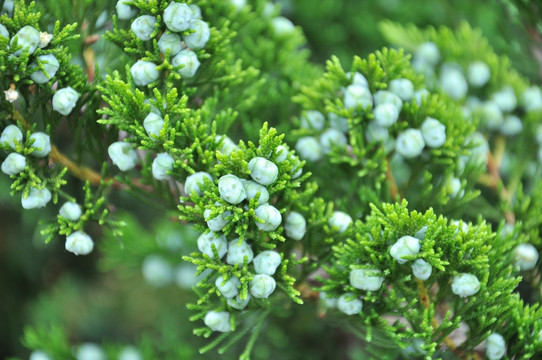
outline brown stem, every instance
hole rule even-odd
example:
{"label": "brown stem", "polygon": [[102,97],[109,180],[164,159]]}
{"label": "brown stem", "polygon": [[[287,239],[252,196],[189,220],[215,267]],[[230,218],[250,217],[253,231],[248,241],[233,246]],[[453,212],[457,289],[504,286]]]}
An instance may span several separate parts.
{"label": "brown stem", "polygon": [[[504,156],[506,143],[504,137],[499,137],[496,141],[496,145],[494,153],[488,152],[487,165],[491,181],[487,185],[496,190],[500,187],[499,196],[500,200],[505,202],[510,205],[512,204],[512,194],[508,191],[503,182],[500,175],[500,167]],[[515,215],[512,211],[508,210],[503,214],[508,224],[515,224]]]}
{"label": "brown stem", "polygon": [[392,201],[396,201],[401,200],[401,196],[396,182],[392,172],[391,165],[389,160],[386,160],[387,162],[386,178],[389,183],[390,187],[390,194]]}

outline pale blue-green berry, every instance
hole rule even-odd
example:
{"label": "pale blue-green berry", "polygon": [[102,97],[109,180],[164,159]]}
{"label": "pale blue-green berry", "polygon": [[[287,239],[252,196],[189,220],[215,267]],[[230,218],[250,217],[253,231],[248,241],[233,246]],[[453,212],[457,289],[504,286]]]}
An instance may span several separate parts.
{"label": "pale blue-green berry", "polygon": [[131,29],[139,40],[145,41],[150,40],[155,29],[156,23],[156,17],[149,15],[142,15],[137,18],[133,21],[131,25]]}
{"label": "pale blue-green berry", "polygon": [[235,296],[237,297],[229,298],[227,300],[227,304],[232,307],[238,310],[243,310],[248,304],[251,298],[251,294],[247,294],[246,298],[245,299],[241,299],[240,295]]}
{"label": "pale blue-green berry", "polygon": [[243,184],[247,198],[249,201],[254,198],[255,198],[258,193],[260,193],[257,204],[260,205],[267,203],[269,200],[269,193],[265,186],[259,184],[253,181],[247,180],[241,180]]}
{"label": "pale blue-green berry", "polygon": [[325,119],[324,115],[320,112],[316,110],[308,110],[303,113],[300,119],[301,127],[307,129],[314,129],[319,131],[323,130],[325,123]]}
{"label": "pale blue-green berry", "polygon": [[365,134],[368,141],[371,142],[385,142],[388,140],[389,136],[389,130],[385,127],[380,126],[378,125],[374,122],[370,122],[367,127],[367,130]]}
{"label": "pale blue-green berry", "polygon": [[75,106],[78,99],[80,95],[74,89],[70,87],[66,87],[59,90],[55,93],[52,99],[52,103],[53,109],[63,115],[67,115],[71,113],[71,112]]}
{"label": "pale blue-green berry", "polygon": [[13,14],[13,12],[15,0],[5,0],[3,4],[2,10],[1,13],[6,13],[10,16],[14,15]]}
{"label": "pale blue-green berry", "polygon": [[250,160],[248,166],[252,179],[258,183],[266,186],[272,184],[277,178],[279,170],[277,166],[273,162],[266,159],[262,157],[255,157]]}
{"label": "pale blue-green berry", "polygon": [[268,204],[264,204],[259,206],[255,210],[255,214],[259,219],[263,220],[263,223],[256,221],[255,222],[258,229],[266,232],[273,231],[281,224],[282,220],[281,214],[278,209]]}
{"label": "pale blue-green berry", "polygon": [[515,264],[520,267],[521,270],[530,270],[534,268],[538,260],[539,256],[537,249],[532,245],[528,243],[523,243],[516,246],[514,252]]}
{"label": "pale blue-green berry", "polygon": [[452,99],[456,100],[460,100],[466,96],[468,89],[468,85],[466,80],[462,72],[457,68],[453,65],[443,66],[440,75],[439,79],[439,83],[440,87],[444,93],[448,94]]}
{"label": "pale blue-green berry", "polygon": [[[51,78],[55,76],[59,68],[59,63],[55,56],[51,54],[43,55],[38,56],[38,59],[43,65],[44,70],[38,70],[34,72],[30,75],[31,79],[36,83],[41,84],[47,83]],[[36,63],[32,63],[31,67],[37,67]]]}
{"label": "pale blue-green berry", "polygon": [[470,149],[471,156],[475,159],[477,163],[485,164],[487,161],[487,155],[489,151],[489,145],[483,134],[479,132],[475,132],[470,135],[466,142],[466,144]]}
{"label": "pale blue-green berry", "polygon": [[59,215],[68,220],[73,221],[78,221],[82,215],[82,210],[79,204],[76,203],[71,201],[68,201],[63,204],[59,211]]}
{"label": "pale blue-green berry", "polygon": [[136,151],[132,147],[132,145],[126,142],[120,141],[111,144],[108,149],[109,156],[114,164],[122,171],[127,171],[135,167],[138,159]]}
{"label": "pale blue-green berry", "polygon": [[109,19],[109,15],[107,10],[103,10],[100,14],[96,20],[95,25],[96,29],[99,29],[103,27]]}
{"label": "pale blue-green berry", "polygon": [[346,147],[347,143],[347,139],[345,135],[340,131],[333,128],[329,128],[323,132],[320,136],[319,140],[321,145],[322,151],[324,154],[328,154],[334,147],[341,148]]}
{"label": "pale blue-green berry", "polygon": [[121,20],[125,20],[129,19],[133,17],[137,14],[137,9],[135,9],[128,5],[125,4],[131,0],[119,0],[116,5],[116,9],[118,18]]}
{"label": "pale blue-green berry", "polygon": [[297,212],[293,211],[286,216],[285,223],[284,227],[286,235],[290,238],[296,240],[301,240],[306,232],[306,221],[302,214]]}
{"label": "pale blue-green berry", "polygon": [[215,280],[215,285],[222,295],[227,298],[231,298],[237,296],[239,292],[238,288],[241,284],[240,280],[237,277],[233,276],[225,280],[224,276],[220,276]]}
{"label": "pale blue-green berry", "polygon": [[210,37],[210,30],[208,25],[205,21],[199,20],[192,20],[189,29],[194,31],[188,35],[182,37],[185,43],[188,48],[195,49],[200,49],[204,47],[208,41]]}
{"label": "pale blue-green berry", "polygon": [[416,238],[408,235],[400,238],[391,246],[390,250],[390,254],[399,264],[403,264],[409,261],[403,258],[405,256],[410,256],[418,254],[420,250],[420,241]]}
{"label": "pale blue-green berry", "polygon": [[522,104],[526,111],[542,111],[542,91],[539,87],[535,86],[531,86],[524,91],[521,96]]}
{"label": "pale blue-green berry", "polygon": [[320,292],[319,297],[320,301],[328,308],[334,308],[337,306],[338,298],[332,297],[331,297],[325,292]]}
{"label": "pale blue-green berry", "polygon": [[44,352],[39,350],[37,351],[33,351],[30,355],[29,360],[53,360]]}
{"label": "pale blue-green berry", "polygon": [[346,109],[350,109],[355,110],[360,107],[364,110],[367,109],[371,109],[373,105],[373,99],[369,89],[363,85],[352,84],[345,88],[343,102]]}
{"label": "pale blue-green berry", "polygon": [[169,172],[173,169],[174,159],[167,153],[161,153],[157,155],[152,164],[152,173],[154,178],[158,180],[166,180],[169,176],[168,172]]}
{"label": "pale blue-green berry", "polygon": [[376,106],[374,112],[375,118],[374,123],[381,127],[389,127],[395,123],[399,117],[399,111],[396,106],[391,103],[385,103]]}
{"label": "pale blue-green berry", "polygon": [[180,36],[176,34],[172,33],[163,33],[159,40],[157,44],[159,49],[162,54],[165,54],[169,50],[170,56],[174,56],[179,53],[182,49],[182,42]]}
{"label": "pale blue-green berry", "polygon": [[175,283],[180,287],[184,289],[189,290],[199,282],[199,278],[206,275],[202,274],[200,276],[196,276],[197,272],[197,267],[190,263],[184,263],[174,268],[174,275]]}
{"label": "pale blue-green berry", "polygon": [[76,255],[86,255],[93,251],[94,244],[90,236],[85,233],[81,231],[75,231],[66,237],[65,245],[65,249],[70,252]]}
{"label": "pale blue-green berry", "polygon": [[47,188],[42,189],[38,189],[31,186],[29,193],[27,197],[23,194],[21,198],[21,204],[24,209],[32,209],[45,207],[47,203],[51,200],[52,196],[50,192]]}
{"label": "pale blue-green berry", "polygon": [[202,17],[202,15],[201,10],[199,6],[194,4],[190,4],[189,7],[192,12],[192,14],[191,18],[194,19],[201,19]]}
{"label": "pale blue-green berry", "polygon": [[439,63],[440,59],[440,53],[438,48],[436,44],[432,42],[425,42],[418,46],[415,52],[415,57],[418,61],[422,61],[427,64],[433,67]]}
{"label": "pale blue-green berry", "polygon": [[159,76],[159,72],[156,68],[156,64],[152,62],[145,61],[139,60],[130,68],[130,72],[134,82],[138,86],[145,86],[157,80]]}
{"label": "pale blue-green berry", "polygon": [[390,91],[385,90],[381,90],[377,92],[376,92],[374,96],[375,107],[384,104],[391,104],[395,106],[399,112],[401,111],[403,104],[403,102],[400,97]]}
{"label": "pale blue-green berry", "polygon": [[164,11],[163,16],[163,20],[168,29],[174,32],[179,32],[187,30],[189,28],[192,17],[192,11],[187,4],[183,3],[171,2]]}
{"label": "pale blue-green berry", "polygon": [[184,189],[185,193],[190,196],[193,191],[199,196],[203,196],[203,192],[200,186],[204,184],[204,178],[208,178],[213,183],[213,178],[209,173],[205,172],[197,172],[187,177],[185,182]]}
{"label": "pale blue-green berry", "polygon": [[231,265],[243,265],[245,257],[246,257],[248,263],[252,262],[254,255],[253,251],[250,245],[244,240],[240,242],[238,238],[233,240],[228,243],[228,251],[227,255],[226,262]]}
{"label": "pale blue-green berry", "polygon": [[426,351],[421,347],[426,343],[421,339],[412,339],[409,345],[400,351],[405,355],[409,357],[407,358],[417,358],[422,356],[426,354]]}
{"label": "pale blue-green berry", "polygon": [[469,227],[467,223],[463,221],[456,220],[453,220],[449,223],[457,227],[455,234],[458,234],[459,232],[460,231],[466,234],[469,230]]}
{"label": "pale blue-green berry", "polygon": [[429,226],[425,225],[417,231],[414,235],[414,237],[418,238],[420,240],[424,240],[428,227]]}
{"label": "pale blue-green berry", "polygon": [[446,190],[450,197],[454,198],[459,195],[460,195],[461,187],[461,183],[460,179],[456,177],[452,177],[448,182],[446,186]]}
{"label": "pale blue-green berry", "polygon": [[461,273],[453,277],[451,285],[452,291],[453,293],[462,297],[466,297],[471,296],[477,293],[480,289],[480,283],[478,279],[475,275],[467,273]]}
{"label": "pale blue-green berry", "polygon": [[380,289],[384,279],[382,271],[377,269],[355,269],[350,271],[349,280],[350,284],[355,288],[362,290],[369,291],[376,291]]}
{"label": "pale blue-green berry", "polygon": [[206,209],[203,214],[208,226],[211,231],[216,232],[217,232],[223,229],[230,221],[230,217],[232,216],[232,212],[228,210],[220,214],[213,218],[210,218],[211,211],[210,209]]}
{"label": "pale blue-green berry", "polygon": [[231,330],[230,320],[230,316],[229,312],[223,311],[219,312],[213,311],[209,311],[205,316],[204,320],[204,324],[212,330],[220,332],[230,332]]}
{"label": "pale blue-green berry", "polygon": [[467,77],[469,84],[475,87],[483,87],[489,81],[491,76],[491,72],[489,66],[485,62],[481,61],[475,61],[469,65],[467,73]]}
{"label": "pale blue-green berry", "polygon": [[37,132],[32,134],[29,138],[29,142],[32,142],[32,148],[34,149],[31,154],[32,156],[39,157],[45,157],[51,152],[50,136],[42,132]]}
{"label": "pale blue-green berry", "polygon": [[1,24],[0,25],[0,36],[1,36],[5,38],[9,39],[9,32],[5,26]]}
{"label": "pale blue-green berry", "polygon": [[433,148],[439,148],[445,143],[446,139],[446,126],[436,119],[430,117],[426,117],[421,127],[422,136],[426,145]]}
{"label": "pale blue-green berry", "polygon": [[143,127],[144,127],[147,134],[153,139],[158,139],[160,131],[162,130],[164,123],[164,121],[161,116],[153,112],[150,112],[146,117],[143,122]]}
{"label": "pale blue-green berry", "polygon": [[414,99],[417,105],[420,106],[422,105],[422,101],[430,96],[430,92],[427,89],[423,88],[416,91],[415,91],[414,95]]}
{"label": "pale blue-green berry", "polygon": [[289,150],[286,146],[280,145],[279,145],[276,150],[276,152],[277,156],[275,160],[280,163],[281,162],[285,161],[289,156]]}
{"label": "pale blue-green berry", "polygon": [[277,16],[271,20],[271,25],[275,34],[279,36],[283,36],[288,35],[293,33],[295,29],[295,27],[291,20],[290,20],[285,17],[281,16]]}
{"label": "pale blue-green berry", "polygon": [[300,157],[305,160],[312,161],[317,161],[322,158],[323,152],[320,144],[317,139],[311,136],[307,136],[299,138],[295,146],[296,151],[298,152]]}
{"label": "pale blue-green berry", "polygon": [[182,65],[182,67],[176,71],[180,74],[183,78],[190,78],[194,77],[200,65],[200,63],[197,57],[196,53],[188,49],[182,49],[172,60],[172,64],[175,68]]}
{"label": "pale blue-green berry", "polygon": [[207,255],[212,258],[214,257],[212,249],[213,245],[217,249],[218,257],[221,258],[226,254],[228,246],[225,236],[218,233],[212,232],[204,233],[198,237],[197,242],[198,249],[203,253]]}
{"label": "pale blue-green berry", "polygon": [[414,158],[420,155],[424,149],[425,145],[424,139],[421,131],[417,129],[410,128],[405,130],[399,134],[396,140],[395,149],[397,153],[406,158]]}
{"label": "pale blue-green berry", "polygon": [[262,11],[262,16],[265,18],[270,18],[276,16],[278,12],[277,10],[277,6],[274,3],[270,2],[266,2],[266,3]]}
{"label": "pale blue-green berry", "polygon": [[492,333],[486,340],[486,355],[489,360],[498,360],[505,356],[506,350],[506,344],[503,336],[497,333]]}
{"label": "pale blue-green berry", "polygon": [[237,205],[241,202],[246,199],[246,194],[241,180],[237,176],[230,174],[221,177],[218,181],[218,188],[221,198],[231,204]]}
{"label": "pale blue-green berry", "polygon": [[173,280],[173,271],[171,266],[165,259],[158,255],[148,255],[144,260],[142,266],[142,270],[143,276],[148,284],[155,287],[162,287],[170,284]]}
{"label": "pale blue-green berry", "polygon": [[270,276],[275,274],[276,270],[281,263],[282,259],[279,253],[270,250],[266,250],[258,254],[253,260],[254,269],[257,274],[265,274]]}
{"label": "pale blue-green berry", "polygon": [[347,119],[336,114],[331,112],[327,114],[329,115],[328,116],[330,127],[334,128],[343,132],[346,133],[349,131],[348,119]]}
{"label": "pale blue-green berry", "polygon": [[135,347],[131,346],[125,346],[121,351],[118,356],[118,360],[143,360],[143,356],[141,354]]}
{"label": "pale blue-green berry", "polygon": [[76,357],[76,360],[106,360],[106,355],[101,347],[93,343],[87,343],[80,345],[77,349],[75,357]]}
{"label": "pale blue-green berry", "polygon": [[336,231],[340,233],[344,233],[352,223],[353,222],[352,217],[348,214],[344,212],[340,211],[335,211],[330,218],[328,222],[328,224],[332,229],[332,230]]}
{"label": "pale blue-green berry", "polygon": [[413,262],[412,267],[413,276],[420,280],[424,281],[428,279],[431,275],[432,271],[432,266],[428,263],[422,259],[418,259]]}
{"label": "pale blue-green berry", "polygon": [[395,79],[389,82],[389,91],[397,95],[404,101],[409,101],[413,98],[414,94],[414,86],[410,80],[403,78]]}
{"label": "pale blue-green berry", "polygon": [[276,287],[276,283],[275,279],[268,275],[264,274],[258,274],[254,276],[253,275],[253,279],[250,283],[250,294],[256,298],[268,298],[274,291]]}
{"label": "pale blue-green berry", "polygon": [[502,89],[491,96],[492,101],[498,106],[501,111],[506,112],[511,112],[516,108],[517,104],[517,99],[514,91],[512,87],[507,86]]}
{"label": "pale blue-green berry", "polygon": [[20,49],[13,53],[13,55],[18,56],[22,54],[26,50],[30,54],[34,53],[38,46],[40,42],[40,34],[38,30],[31,26],[28,25],[23,27],[12,37],[10,41],[10,45],[13,45],[16,40],[18,45],[23,47]]}
{"label": "pale blue-green berry", "polygon": [[503,135],[509,136],[513,136],[517,135],[521,133],[523,129],[523,125],[521,119],[518,117],[514,115],[506,115],[502,126],[500,130]]}
{"label": "pale blue-green berry", "polygon": [[5,174],[10,176],[18,174],[23,171],[26,167],[26,159],[23,155],[16,153],[10,153],[2,163],[1,167],[1,171]]}
{"label": "pale blue-green berry", "polygon": [[222,141],[222,145],[220,149],[219,150],[222,154],[229,155],[233,152],[239,149],[237,145],[227,136],[216,135],[215,140],[216,144]]}
{"label": "pale blue-green berry", "polygon": [[361,73],[357,72],[351,73],[353,72],[349,72],[345,74],[351,81],[352,84],[360,85],[365,87],[368,88],[369,88],[369,84],[366,78]]}
{"label": "pale blue-green berry", "polygon": [[229,0],[229,3],[233,6],[236,11],[240,11],[247,5],[247,1],[245,0]]}
{"label": "pale blue-green berry", "polygon": [[342,295],[338,298],[337,305],[337,309],[346,314],[347,315],[354,315],[360,313],[363,305],[362,300],[355,298],[355,295],[351,293],[346,294]]}

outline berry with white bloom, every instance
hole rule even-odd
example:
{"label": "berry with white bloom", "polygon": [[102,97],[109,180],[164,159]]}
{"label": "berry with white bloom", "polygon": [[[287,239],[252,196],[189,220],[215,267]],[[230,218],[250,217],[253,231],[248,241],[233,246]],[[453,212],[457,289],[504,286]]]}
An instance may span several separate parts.
{"label": "berry with white bloom", "polygon": [[190,30],[195,31],[186,36],[182,36],[186,46],[193,49],[199,49],[203,48],[206,44],[210,37],[210,30],[208,25],[205,21],[199,20],[192,20],[190,24]]}
{"label": "berry with white bloom", "polygon": [[410,101],[414,95],[414,86],[410,80],[402,78],[392,80],[389,84],[389,91],[397,95],[404,101]]}
{"label": "berry with white bloom", "polygon": [[233,240],[228,243],[228,250],[226,262],[231,265],[243,265],[245,256],[248,264],[253,261],[254,255],[253,251],[250,245],[244,240],[240,242],[238,238]]}
{"label": "berry with white bloom", "polygon": [[246,193],[241,180],[237,176],[230,174],[221,177],[218,181],[218,188],[221,198],[231,204],[237,205],[241,202],[246,199]]}
{"label": "berry with white bloom", "polygon": [[22,207],[25,209],[32,209],[45,207],[47,203],[51,200],[51,195],[50,191],[46,188],[42,189],[38,189],[33,187],[31,187],[29,192],[28,197],[25,198],[24,194],[22,195],[21,200]]}
{"label": "berry with white bloom", "polygon": [[223,296],[227,298],[231,298],[237,296],[239,292],[238,288],[241,284],[240,280],[236,277],[233,276],[226,280],[225,281],[224,276],[221,276],[216,279],[215,284],[217,288]]}
{"label": "berry with white bloom", "polygon": [[421,129],[422,134],[425,144],[430,147],[434,148],[438,148],[442,146],[446,140],[446,126],[436,119],[431,117],[427,117],[422,124]]}
{"label": "berry with white bloom", "polygon": [[304,112],[300,119],[301,127],[307,129],[314,129],[319,131],[323,130],[325,123],[325,119],[324,115],[320,112],[316,110],[309,110]]}
{"label": "berry with white bloom", "polygon": [[213,259],[213,252],[212,250],[213,244],[216,249],[219,258],[221,258],[227,253],[228,244],[225,236],[218,233],[212,232],[204,233],[199,236],[197,240],[197,245],[199,250]]}
{"label": "berry with white bloom", "polygon": [[276,35],[281,36],[290,34],[294,32],[295,28],[294,24],[288,19],[285,17],[281,16],[277,16],[271,20],[271,25]]}
{"label": "berry with white bloom", "polygon": [[273,183],[276,179],[279,171],[277,166],[272,162],[262,157],[254,157],[249,161],[248,167],[250,171],[250,175],[254,181],[262,185],[269,185]]}
{"label": "berry with white bloom", "polygon": [[74,89],[70,87],[66,87],[61,89],[57,91],[53,97],[52,102],[53,109],[63,115],[67,115],[71,113],[71,112],[75,106],[78,99],[80,95]]}
{"label": "berry with white bloom", "polygon": [[258,200],[258,204],[261,205],[267,203],[269,199],[269,193],[265,186],[259,184],[253,181],[247,180],[242,180],[246,195],[248,200],[255,198],[258,193],[260,194]]}
{"label": "berry with white bloom", "polygon": [[182,50],[182,42],[180,36],[176,34],[172,33],[163,33],[159,40],[157,44],[159,49],[162,54],[165,54],[169,50],[170,56],[174,56]]}
{"label": "berry with white bloom", "polygon": [[36,157],[44,157],[48,155],[51,150],[50,139],[49,135],[42,132],[36,132],[29,137],[29,141],[32,142],[32,148],[34,148],[31,154]]}
{"label": "berry with white bloom", "polygon": [[164,259],[160,256],[156,255],[148,255],[144,260],[142,266],[142,272],[145,279],[151,286],[158,287],[162,287],[168,285],[172,282],[173,278],[173,271],[169,263]]}
{"label": "berry with white bloom", "polygon": [[286,146],[280,145],[279,145],[276,150],[276,152],[277,156],[275,160],[280,163],[281,162],[285,161],[288,158],[289,154],[289,150]]}
{"label": "berry with white bloom", "polygon": [[1,167],[1,171],[5,174],[10,176],[18,174],[24,170],[26,166],[26,157],[17,153],[10,153],[2,163]]}
{"label": "berry with white bloom", "polygon": [[119,0],[116,5],[116,9],[118,18],[122,20],[126,20],[131,18],[135,16],[137,13],[137,9],[135,9],[128,5],[126,3],[130,1],[131,0]]}
{"label": "berry with white bloom", "polygon": [[9,32],[6,27],[2,24],[0,24],[0,36],[4,37],[5,38],[9,39]]}
{"label": "berry with white bloom", "polygon": [[100,346],[93,343],[86,343],[79,346],[76,352],[76,360],[106,360],[106,355]]}
{"label": "berry with white bloom", "polygon": [[402,258],[405,256],[412,256],[418,254],[420,250],[420,241],[416,238],[408,235],[400,238],[391,246],[390,251],[390,255],[395,259],[396,259],[399,264],[404,264],[409,260]]}
{"label": "berry with white bloom", "polygon": [[456,234],[460,232],[458,231],[461,231],[466,234],[467,233],[469,232],[469,227],[467,223],[463,221],[455,220],[451,221],[450,224],[457,227],[456,232]]}
{"label": "berry with white bloom", "polygon": [[355,269],[350,271],[349,279],[350,283],[353,287],[361,290],[372,291],[376,291],[381,288],[384,278],[381,270],[375,269]]}
{"label": "berry with white bloom", "polygon": [[143,360],[143,358],[140,352],[135,348],[131,346],[125,346],[122,351],[119,353],[118,360]]}
{"label": "berry with white bloom", "polygon": [[319,143],[316,138],[309,136],[299,138],[296,144],[295,148],[301,158],[310,161],[319,161],[322,157],[322,149]]}
{"label": "berry with white bloom", "polygon": [[41,351],[37,350],[39,351],[35,351],[30,354],[29,360],[52,360],[45,352]]}
{"label": "berry with white bloom", "polygon": [[31,26],[28,25],[23,27],[12,37],[10,41],[10,45],[13,45],[16,40],[18,44],[22,49],[16,51],[12,55],[18,56],[22,54],[25,49],[30,54],[34,53],[38,46],[40,42],[40,32]]}
{"label": "berry with white bloom", "polygon": [[131,169],[135,167],[138,159],[136,151],[133,149],[131,144],[122,141],[118,141],[113,143],[109,146],[108,151],[109,156],[114,164],[122,171],[126,171]]}
{"label": "berry with white bloom", "polygon": [[542,110],[542,91],[539,87],[531,86],[523,92],[521,96],[522,104],[528,112],[531,111],[538,111]]}
{"label": "berry with white bloom", "polygon": [[86,255],[93,251],[94,244],[90,236],[85,233],[81,231],[75,231],[66,237],[65,248],[67,251],[71,252],[76,255]]}
{"label": "berry with white bloom", "polygon": [[328,117],[330,125],[330,127],[334,128],[341,131],[345,133],[347,133],[349,129],[348,121],[349,120],[345,118],[338,115],[334,113],[328,113]]}
{"label": "berry with white bloom", "polygon": [[166,180],[169,176],[167,173],[173,169],[174,159],[167,153],[161,153],[157,155],[152,164],[152,173],[154,178],[158,180]]}
{"label": "berry with white bloom", "polygon": [[374,122],[370,122],[367,127],[367,130],[365,134],[368,141],[370,142],[374,141],[375,142],[385,142],[388,140],[389,136],[389,132],[387,128],[378,125]]}
{"label": "berry with white bloom", "polygon": [[78,221],[82,214],[82,210],[79,204],[69,201],[63,204],[59,211],[59,215],[66,219],[70,220],[71,221]]}
{"label": "berry with white bloom", "polygon": [[230,4],[234,7],[236,11],[241,11],[246,5],[246,0],[229,0]]}
{"label": "berry with white bloom", "polygon": [[[47,83],[51,78],[55,76],[60,66],[58,61],[55,56],[51,54],[43,55],[38,56],[38,60],[43,64],[43,70],[38,70],[34,72],[30,75],[31,79],[36,83],[41,84]],[[31,67],[37,66],[36,63],[32,63]]]}
{"label": "berry with white bloom", "polygon": [[406,158],[414,158],[420,155],[424,149],[425,145],[424,139],[421,131],[417,129],[409,128],[400,133],[397,138],[395,146],[395,149],[397,153]]}
{"label": "berry with white bloom", "polygon": [[332,148],[335,147],[342,148],[346,147],[347,142],[347,138],[342,132],[338,130],[333,128],[329,128],[323,132],[320,136],[320,143],[322,147],[322,150],[324,154],[331,152]]}
{"label": "berry with white bloom", "polygon": [[462,297],[472,296],[477,293],[480,289],[480,283],[478,279],[475,275],[467,273],[461,273],[453,277],[451,285],[453,293]]}
{"label": "berry with white bloom", "polygon": [[481,87],[485,85],[489,80],[491,76],[490,68],[485,62],[481,61],[475,61],[469,65],[467,73],[468,82],[474,87]]}
{"label": "berry with white bloom", "polygon": [[417,105],[421,107],[422,101],[430,96],[430,92],[427,89],[423,88],[418,90],[414,93],[414,99]]}
{"label": "berry with white bloom", "polygon": [[202,17],[202,15],[200,7],[194,4],[190,4],[189,7],[191,9],[192,13],[192,19],[201,19]]}
{"label": "berry with white bloom", "polygon": [[414,237],[418,238],[420,240],[424,240],[428,227],[429,226],[425,225],[417,231],[414,235]]}
{"label": "berry with white bloom", "polygon": [[436,44],[432,42],[426,42],[418,46],[416,50],[415,55],[416,60],[421,61],[431,66],[437,65],[440,59],[440,53],[438,48]]}
{"label": "berry with white bloom", "polygon": [[432,266],[428,263],[422,259],[418,259],[413,262],[412,267],[413,276],[420,280],[424,281],[428,279],[431,275],[432,271]]}
{"label": "berry with white bloom", "polygon": [[187,30],[189,28],[192,17],[192,11],[187,4],[174,2],[171,2],[164,11],[163,16],[163,20],[168,29],[174,32],[179,32]]}
{"label": "berry with white bloom", "polygon": [[334,308],[337,306],[338,298],[331,297],[325,292],[320,292],[319,298],[324,305],[328,308]]}
{"label": "berry with white bloom", "polygon": [[204,320],[204,324],[214,331],[223,332],[231,332],[230,318],[230,314],[225,311],[219,312],[213,311],[209,311],[205,316]]}
{"label": "berry with white bloom", "polygon": [[467,93],[468,89],[468,85],[466,80],[462,72],[457,68],[452,65],[444,66],[443,65],[439,79],[440,87],[444,93],[448,94],[452,99],[457,100],[464,98]]}
{"label": "berry with white bloom", "polygon": [[369,88],[369,84],[366,78],[361,73],[357,72],[351,73],[353,72],[349,72],[345,75],[350,79],[351,77],[351,83],[354,84],[363,86],[367,88]]}
{"label": "berry with white bloom", "polygon": [[498,104],[493,101],[487,101],[480,107],[481,114],[481,118],[484,124],[488,129],[493,130],[499,130],[502,126],[504,122],[504,117],[502,111],[498,105]]}
{"label": "berry with white bloom", "polygon": [[164,121],[161,116],[153,112],[150,112],[145,118],[143,122],[143,126],[144,126],[146,132],[151,138],[156,139],[159,137],[159,134],[163,127],[164,123]]}
{"label": "berry with white bloom", "polygon": [[14,15],[13,14],[13,12],[15,0],[5,0],[3,4],[3,5],[1,13],[5,12],[6,13],[10,16]]}
{"label": "berry with white bloom", "polygon": [[225,136],[217,135],[215,138],[215,142],[218,143],[222,140],[222,145],[220,149],[219,150],[222,154],[229,155],[233,152],[237,150],[238,150],[238,146],[227,136]]}
{"label": "berry with white bloom", "polygon": [[344,212],[340,211],[335,211],[330,218],[328,222],[328,225],[334,230],[340,233],[344,233],[348,228],[353,221],[350,215]]}
{"label": "berry with white bloom", "polygon": [[276,287],[276,283],[275,279],[268,275],[264,274],[258,274],[253,277],[253,279],[250,283],[250,293],[256,298],[268,298],[275,289]]}
{"label": "berry with white bloom", "polygon": [[391,103],[383,103],[385,104],[380,104],[376,106],[374,112],[375,118],[374,123],[381,127],[389,127],[394,124],[397,120],[399,116],[399,111],[395,105]]}
{"label": "berry with white bloom", "polygon": [[534,268],[538,260],[539,256],[537,249],[532,245],[528,243],[523,243],[516,246],[514,250],[514,256],[516,261],[515,264],[520,267],[521,270],[530,270]]}
{"label": "berry with white bloom", "polygon": [[503,336],[497,333],[492,333],[486,340],[486,355],[489,360],[499,360],[505,355],[506,351],[506,344]]}
{"label": "berry with white bloom", "polygon": [[364,110],[368,108],[371,109],[373,105],[373,99],[369,89],[363,85],[352,84],[345,88],[343,102],[346,109],[351,109],[355,110],[360,107]]}
{"label": "berry with white bloom", "polygon": [[263,220],[263,223],[256,221],[255,222],[259,230],[266,231],[273,231],[281,224],[282,220],[281,214],[280,214],[279,210],[272,206],[268,204],[264,204],[259,206],[255,209],[255,214],[259,219]]}
{"label": "berry with white bloom", "polygon": [[306,221],[302,214],[297,212],[293,211],[286,216],[285,224],[284,226],[286,235],[290,238],[296,240],[301,240],[306,232]]}
{"label": "berry with white bloom", "polygon": [[506,112],[511,112],[516,108],[517,104],[517,99],[514,91],[512,87],[508,86],[493,94],[491,97],[494,103],[499,107],[501,111]]}
{"label": "berry with white bloom", "polygon": [[246,298],[245,299],[241,299],[240,295],[235,296],[237,297],[229,298],[227,300],[227,304],[232,307],[239,310],[243,310],[248,304],[251,298],[251,294],[247,294]]}
{"label": "berry with white bloom", "polygon": [[155,30],[156,22],[156,17],[149,15],[142,15],[137,18],[133,21],[131,25],[131,29],[134,33],[137,38],[143,41],[151,40],[152,34]]}
{"label": "berry with white bloom", "polygon": [[130,68],[130,72],[134,82],[138,86],[145,86],[157,80],[159,76],[159,72],[156,68],[156,64],[148,61],[139,60]]}
{"label": "berry with white bloom", "polygon": [[403,102],[400,97],[393,93],[389,91],[383,90],[379,90],[381,91],[376,92],[374,96],[375,107],[376,106],[389,103],[394,105],[400,113],[403,105]]}
{"label": "berry with white bloom", "polygon": [[230,217],[232,216],[232,212],[228,210],[220,214],[213,218],[210,218],[211,211],[210,209],[206,209],[203,214],[208,226],[211,231],[216,232],[217,232],[223,229],[230,221]]}
{"label": "berry with white bloom", "polygon": [[281,263],[282,259],[279,253],[270,250],[266,250],[258,254],[253,260],[254,269],[257,274],[265,274],[270,276],[275,274],[276,270]]}
{"label": "berry with white bloom", "polygon": [[503,135],[510,136],[514,136],[520,134],[523,129],[523,125],[521,119],[518,117],[514,115],[508,115],[504,117],[504,122],[500,130]]}
{"label": "berry with white bloom", "polygon": [[175,68],[182,65],[182,68],[178,69],[177,71],[182,77],[186,78],[190,78],[194,77],[200,65],[200,63],[197,57],[196,53],[188,49],[182,49],[172,60],[172,64]]}
{"label": "berry with white bloom", "polygon": [[342,295],[338,298],[337,305],[338,310],[339,310],[347,315],[354,315],[360,313],[363,305],[362,300],[353,297],[356,296],[352,293],[349,293]]}
{"label": "berry with white bloom", "polygon": [[422,356],[426,354],[426,351],[421,347],[426,343],[421,339],[412,339],[410,344],[408,346],[401,350],[402,353],[408,356],[408,358],[416,357],[417,358]]}
{"label": "berry with white bloom", "polygon": [[208,178],[212,183],[213,179],[212,176],[206,172],[197,172],[187,177],[184,186],[184,190],[186,194],[190,196],[193,191],[199,196],[203,196],[203,192],[200,187],[204,182],[203,178]]}

